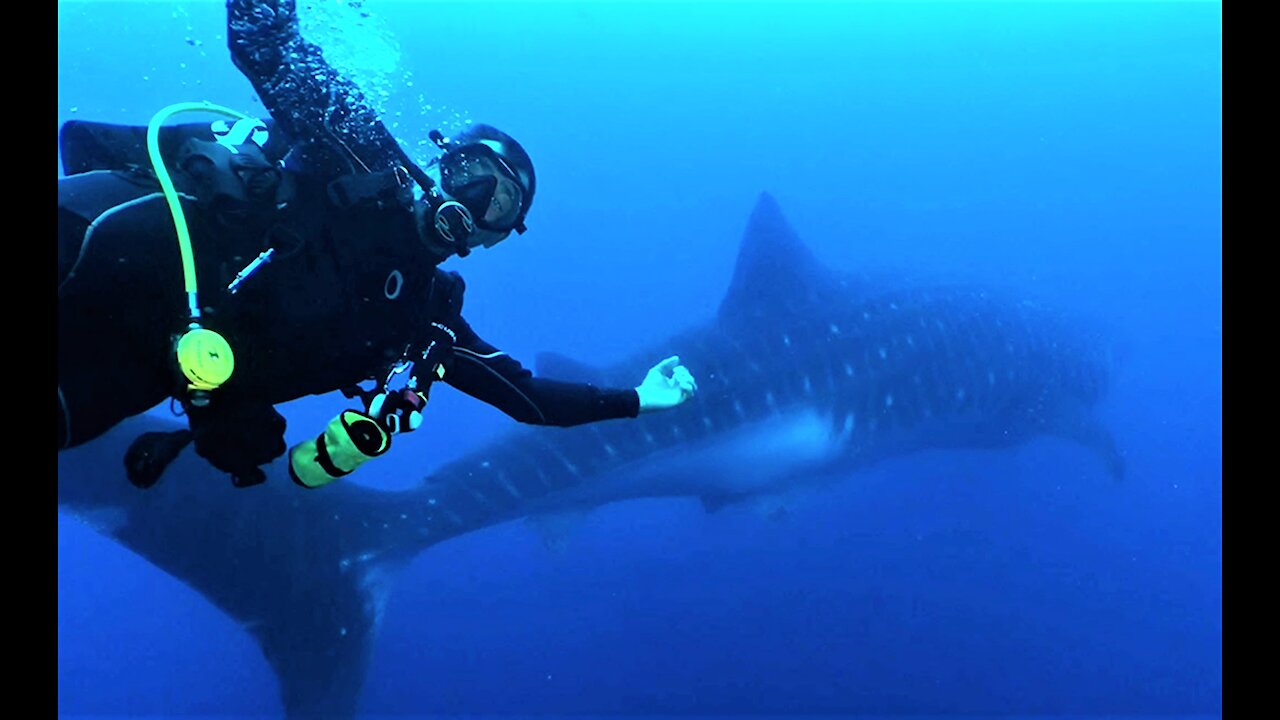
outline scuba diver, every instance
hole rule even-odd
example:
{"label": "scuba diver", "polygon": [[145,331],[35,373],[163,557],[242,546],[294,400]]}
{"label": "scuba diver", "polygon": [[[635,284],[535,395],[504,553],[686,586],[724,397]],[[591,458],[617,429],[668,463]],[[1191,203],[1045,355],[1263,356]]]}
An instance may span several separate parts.
{"label": "scuba diver", "polygon": [[[241,488],[265,481],[262,466],[289,452],[289,476],[303,487],[320,487],[387,452],[395,435],[419,428],[432,384],[442,381],[528,424],[570,426],[675,407],[696,393],[696,381],[675,356],[660,361],[635,388],[603,388],[536,377],[515,360],[478,337],[461,314],[465,286],[461,277],[436,265],[523,232],[536,187],[533,164],[519,142],[489,125],[473,125],[452,139],[433,129],[428,136],[443,153],[424,169],[413,163],[354,85],[326,62],[319,47],[301,38],[294,0],[227,0],[228,42],[236,67],[249,78],[272,118],[264,121],[206,102],[164,108],[146,128],[77,121],[65,123],[59,134],[65,176],[59,179],[58,449],[80,445],[169,398],[187,417],[189,429],[140,435],[124,457],[129,479],[148,488],[187,444]],[[277,403],[338,390],[360,407],[342,410],[320,433],[288,450]],[[221,114],[231,120],[163,126],[175,114],[197,112]]]}

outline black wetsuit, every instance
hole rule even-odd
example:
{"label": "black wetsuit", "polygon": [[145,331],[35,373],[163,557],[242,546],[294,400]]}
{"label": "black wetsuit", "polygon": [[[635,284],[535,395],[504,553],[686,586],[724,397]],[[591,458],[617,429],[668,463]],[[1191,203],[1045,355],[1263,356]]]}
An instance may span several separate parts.
{"label": "black wetsuit", "polygon": [[[283,422],[270,406],[311,394],[322,394],[385,376],[390,366],[446,327],[453,338],[442,381],[497,408],[523,423],[565,426],[637,415],[640,406],[634,389],[613,390],[537,378],[521,364],[480,339],[461,316],[463,284],[459,275],[442,271],[417,235],[411,207],[393,202],[335,206],[326,190],[333,168],[318,170],[314,158],[381,170],[400,164],[400,147],[364,107],[357,90],[325,64],[319,50],[299,37],[291,3],[228,1],[229,41],[237,66],[250,77],[279,128],[311,149],[307,174],[288,174],[297,186],[285,208],[236,224],[195,197],[183,195],[207,326],[224,335],[235,353],[235,371],[205,409],[188,408],[198,453],[232,474],[269,461],[283,452]],[[153,178],[147,172],[102,171],[70,176],[59,180],[59,448],[71,447],[96,437],[117,423],[181,392],[173,361],[173,339],[188,319],[174,222]],[[276,255],[231,293],[225,289],[237,273],[268,246]]]}
{"label": "black wetsuit", "polygon": [[301,37],[295,0],[227,0],[229,50],[234,64],[245,75],[281,130],[306,147],[307,165],[320,174],[386,170],[405,163],[403,151],[358,87],[325,61],[321,48]]}

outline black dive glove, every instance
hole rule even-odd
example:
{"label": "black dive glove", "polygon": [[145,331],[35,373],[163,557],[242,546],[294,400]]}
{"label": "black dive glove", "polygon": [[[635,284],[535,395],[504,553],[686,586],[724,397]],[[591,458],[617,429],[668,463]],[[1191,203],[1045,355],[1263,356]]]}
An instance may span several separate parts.
{"label": "black dive glove", "polygon": [[252,486],[265,481],[265,474],[259,466],[266,464],[286,453],[284,436],[286,421],[270,404],[259,400],[230,400],[216,397],[208,407],[187,407],[196,453],[216,468],[231,475],[233,484],[238,487]]}

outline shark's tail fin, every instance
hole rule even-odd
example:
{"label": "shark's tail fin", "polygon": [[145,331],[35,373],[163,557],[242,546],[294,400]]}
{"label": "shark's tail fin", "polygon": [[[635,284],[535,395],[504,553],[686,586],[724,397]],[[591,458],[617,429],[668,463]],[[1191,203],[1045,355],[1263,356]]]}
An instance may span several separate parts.
{"label": "shark's tail fin", "polygon": [[139,433],[181,439],[177,423],[139,415],[94,441],[58,454],[59,510],[76,516],[198,592],[253,635],[278,678],[287,717],[354,718],[383,606],[397,571],[422,550],[442,538],[429,533],[420,508],[426,504],[420,492],[385,492],[345,482],[311,492],[290,482],[283,458],[268,466],[268,481],[254,488],[236,488],[221,474],[189,451],[178,454],[162,481],[143,490],[126,479],[125,450]]}

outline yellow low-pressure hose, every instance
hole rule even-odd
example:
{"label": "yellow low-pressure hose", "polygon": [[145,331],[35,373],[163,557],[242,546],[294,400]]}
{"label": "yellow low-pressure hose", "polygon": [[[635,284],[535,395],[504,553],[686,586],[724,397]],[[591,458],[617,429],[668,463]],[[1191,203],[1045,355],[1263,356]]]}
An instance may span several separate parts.
{"label": "yellow low-pressure hose", "polygon": [[200,315],[200,308],[197,298],[197,281],[188,228],[178,195],[161,155],[159,145],[159,129],[170,116],[185,112],[211,112],[238,119],[253,119],[243,113],[205,101],[172,104],[158,111],[148,124],[147,137],[147,148],[152,165],[173,218],[178,239],[184,278],[185,291],[188,296],[189,309],[192,320],[196,321]]}
{"label": "yellow low-pressure hose", "polygon": [[180,251],[190,318],[187,332],[180,338],[175,349],[179,367],[188,380],[193,404],[202,405],[208,402],[208,392],[217,388],[229,379],[234,369],[234,357],[231,348],[224,338],[216,332],[202,327],[199,320],[201,313],[198,297],[197,279],[188,227],[178,194],[161,155],[159,145],[159,131],[164,122],[173,115],[185,112],[211,112],[234,118],[253,120],[249,115],[205,101],[172,104],[158,111],[149,122],[147,132],[147,147],[150,160],[173,218]]}

